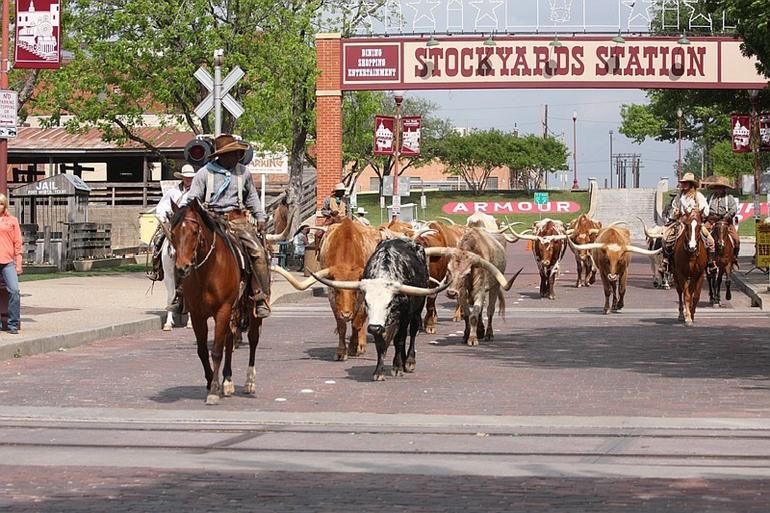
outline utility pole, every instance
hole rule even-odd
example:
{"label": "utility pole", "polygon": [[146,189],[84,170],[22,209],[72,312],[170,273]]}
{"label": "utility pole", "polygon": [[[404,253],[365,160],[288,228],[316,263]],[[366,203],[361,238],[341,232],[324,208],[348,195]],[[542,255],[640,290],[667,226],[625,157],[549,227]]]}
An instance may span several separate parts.
{"label": "utility pole", "polygon": [[543,131],[543,139],[546,139],[548,135],[548,106],[546,103],[544,106]]}
{"label": "utility pole", "polygon": [[614,134],[613,130],[609,130],[609,147],[610,151],[609,160],[609,179],[610,189],[614,188],[613,187],[613,161],[612,163],[613,155],[613,134]]}
{"label": "utility pole", "polygon": [[392,207],[392,216],[396,220],[400,220],[400,198],[398,190],[399,166],[401,130],[401,107],[403,100],[403,91],[396,91],[394,97],[396,108],[395,116],[394,159],[393,184]]}
{"label": "utility pole", "polygon": [[[4,90],[8,90],[9,52],[9,0],[2,0],[2,28],[1,33],[2,41],[0,49],[0,89]],[[8,139],[2,138],[0,141],[0,193],[8,196],[7,183],[8,153]]]}

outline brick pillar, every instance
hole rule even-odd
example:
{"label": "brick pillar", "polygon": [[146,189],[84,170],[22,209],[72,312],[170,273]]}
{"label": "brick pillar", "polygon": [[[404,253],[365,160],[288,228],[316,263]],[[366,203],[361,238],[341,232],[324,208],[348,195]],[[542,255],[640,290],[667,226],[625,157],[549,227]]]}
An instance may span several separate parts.
{"label": "brick pillar", "polygon": [[316,116],[316,126],[317,196],[316,201],[317,209],[321,208],[324,198],[330,194],[334,186],[342,178],[342,94],[340,88],[341,45],[340,34],[316,34],[317,57]]}

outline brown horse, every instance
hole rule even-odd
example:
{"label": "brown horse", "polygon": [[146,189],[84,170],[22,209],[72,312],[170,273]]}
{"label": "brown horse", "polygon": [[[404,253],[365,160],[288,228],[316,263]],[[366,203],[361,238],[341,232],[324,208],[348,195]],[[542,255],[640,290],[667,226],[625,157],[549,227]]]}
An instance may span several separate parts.
{"label": "brown horse", "polygon": [[728,232],[729,224],[724,220],[719,220],[714,225],[712,229],[712,235],[715,241],[716,251],[716,269],[712,272],[708,272],[709,294],[711,305],[716,307],[720,305],[721,286],[723,278],[725,279],[725,297],[727,301],[731,300],[731,275],[734,262],[734,242]]}
{"label": "brown horse", "polygon": [[[208,390],[206,404],[218,404],[220,396],[219,372],[224,353],[223,381],[221,387],[222,393],[226,398],[235,392],[231,369],[232,354],[240,313],[236,307],[241,293],[241,273],[236,257],[229,247],[225,231],[203,208],[196,199],[187,206],[179,207],[172,205],[174,212],[168,237],[176,251],[175,267],[183,278],[184,303],[189,312],[197,342],[197,353],[202,363]],[[255,352],[259,341],[262,319],[256,317],[253,305],[247,307],[249,318],[248,338],[249,342],[249,365],[243,392],[247,394],[256,394]],[[212,367],[209,357],[207,320],[212,316],[215,321],[214,343],[211,352]]]}
{"label": "brown horse", "polygon": [[680,218],[678,227],[680,231],[675,242],[673,254],[673,261],[674,277],[678,294],[679,304],[679,320],[684,322],[689,327],[693,325],[695,310],[700,298],[701,291],[708,259],[706,247],[701,234],[702,221],[700,211],[694,209]]}

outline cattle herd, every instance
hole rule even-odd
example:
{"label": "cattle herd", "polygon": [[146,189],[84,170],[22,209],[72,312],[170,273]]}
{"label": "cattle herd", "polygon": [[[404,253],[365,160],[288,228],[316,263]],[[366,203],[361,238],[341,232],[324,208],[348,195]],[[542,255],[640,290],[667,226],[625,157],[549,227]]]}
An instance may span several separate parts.
{"label": "cattle herd", "polygon": [[[616,223],[606,226],[584,214],[567,225],[560,220],[546,219],[536,222],[531,229],[516,232],[516,223],[499,224],[491,215],[476,213],[469,217],[464,226],[443,218],[418,225],[396,221],[375,228],[347,219],[326,227],[318,227],[320,269],[302,282],[280,267],[274,267],[273,271],[282,275],[296,288],[305,289],[318,281],[329,287],[329,302],[337,323],[338,343],[335,359],[342,360],[362,354],[366,349],[366,332],[374,337],[378,358],[373,380],[383,380],[385,376],[383,360],[391,341],[395,349],[391,372],[393,376],[415,371],[416,362],[415,341],[419,329],[435,334],[437,321],[436,296],[445,290],[447,297],[456,301],[455,320],[463,319],[465,325],[463,341],[471,346],[493,339],[493,318],[496,311],[505,312],[504,292],[511,288],[521,269],[508,279],[505,274],[507,264],[505,246],[523,239],[531,241],[532,251],[540,273],[540,294],[542,298],[555,299],[554,285],[559,275],[559,264],[569,246],[575,255],[577,266],[577,288],[594,284],[597,271],[603,283],[605,297],[604,314],[623,309],[627,275],[631,253],[646,255],[655,260],[662,250],[654,245],[659,238],[644,228],[649,240],[647,249],[631,245],[629,230]],[[663,286],[662,278],[656,273],[654,282]],[[347,338],[347,324],[351,334]]]}

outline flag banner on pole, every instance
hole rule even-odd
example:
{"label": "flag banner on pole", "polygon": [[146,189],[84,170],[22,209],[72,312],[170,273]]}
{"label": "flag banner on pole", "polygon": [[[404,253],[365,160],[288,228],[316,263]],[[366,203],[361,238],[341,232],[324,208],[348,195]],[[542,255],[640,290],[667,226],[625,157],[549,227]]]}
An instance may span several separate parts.
{"label": "flag banner on pole", "polygon": [[732,140],[732,151],[736,153],[743,153],[750,152],[751,150],[750,142],[751,138],[750,116],[746,115],[733,115],[731,124],[732,128],[731,132]]}
{"label": "flag banner on pole", "polygon": [[59,69],[61,61],[61,23],[60,0],[18,0],[17,2],[14,68],[21,69]]}
{"label": "flag banner on pole", "polygon": [[394,152],[394,138],[395,118],[390,116],[375,116],[375,122],[374,155],[392,155]]}
{"label": "flag banner on pole", "polygon": [[421,116],[404,116],[402,119],[402,135],[400,152],[402,156],[409,157],[415,157],[420,155],[421,127]]}

